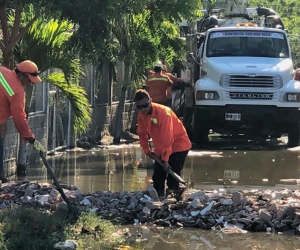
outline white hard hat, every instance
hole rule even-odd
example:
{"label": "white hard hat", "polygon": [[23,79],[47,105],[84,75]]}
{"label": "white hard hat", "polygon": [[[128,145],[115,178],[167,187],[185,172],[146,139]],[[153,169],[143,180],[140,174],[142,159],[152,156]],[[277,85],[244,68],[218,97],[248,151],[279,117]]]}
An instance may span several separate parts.
{"label": "white hard hat", "polygon": [[158,61],[155,66],[156,67],[162,68],[163,65],[161,61]]}

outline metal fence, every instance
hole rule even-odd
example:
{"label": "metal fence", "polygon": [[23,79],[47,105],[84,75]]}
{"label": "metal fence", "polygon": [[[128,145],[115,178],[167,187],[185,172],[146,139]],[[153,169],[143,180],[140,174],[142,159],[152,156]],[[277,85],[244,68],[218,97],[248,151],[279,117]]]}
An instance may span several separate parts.
{"label": "metal fence", "polygon": [[49,151],[53,150],[57,147],[67,145],[68,138],[69,120],[68,112],[69,108],[69,103],[63,95],[62,93],[57,90],[53,87],[49,92],[49,96],[48,119],[48,149]]}
{"label": "metal fence", "polygon": [[[50,151],[60,146],[70,146],[70,138],[72,122],[71,111],[68,100],[65,97],[61,91],[50,85],[49,88],[48,123],[48,150]],[[87,94],[91,107],[95,105],[109,105],[112,103],[117,103],[120,99],[122,87],[122,82],[120,76],[122,76],[120,69],[118,69],[119,74],[120,75],[113,80],[119,80],[111,83],[112,84],[101,81],[101,76],[96,66],[91,65],[84,65],[84,72],[85,76],[82,82]],[[134,87],[128,86],[126,93],[126,101],[132,101],[135,91]],[[36,99],[33,100],[34,105],[33,110],[38,105],[39,105]],[[120,62],[116,67],[121,66]]]}

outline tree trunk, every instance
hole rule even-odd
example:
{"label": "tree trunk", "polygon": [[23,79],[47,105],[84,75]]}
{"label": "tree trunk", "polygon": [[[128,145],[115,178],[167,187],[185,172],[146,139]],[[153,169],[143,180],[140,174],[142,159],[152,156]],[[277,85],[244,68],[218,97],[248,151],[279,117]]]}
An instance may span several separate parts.
{"label": "tree trunk", "polygon": [[95,100],[95,107],[93,107],[92,114],[92,121],[91,130],[92,132],[90,136],[92,137],[95,142],[99,142],[102,138],[101,139],[102,130],[102,126],[99,126],[99,122],[101,114],[99,114],[99,110],[98,108],[99,104],[108,103],[108,105],[111,105],[111,91],[109,90],[111,87],[109,68],[109,61],[105,58],[102,63],[101,67],[98,72],[100,71],[101,79],[101,83],[97,85],[96,96],[97,96]]}
{"label": "tree trunk", "polygon": [[127,87],[129,86],[130,82],[130,63],[125,61],[125,67],[124,72],[125,70],[124,79],[124,83],[122,87],[121,94],[119,102],[117,109],[116,119],[116,123],[114,137],[113,143],[120,143],[121,137],[121,132],[123,127],[123,123],[122,114],[124,110],[124,108],[126,96]]}
{"label": "tree trunk", "polygon": [[[12,51],[8,52],[5,49],[3,52],[2,50],[2,55],[3,59],[2,59],[3,61],[2,66],[4,66],[12,70],[13,68],[13,55]],[[2,137],[3,141],[3,145],[4,145],[6,132],[7,128],[7,120],[3,125]],[[8,172],[11,172],[9,171],[5,171],[6,176]],[[17,160],[18,162],[18,159]]]}
{"label": "tree trunk", "polygon": [[13,62],[14,62],[13,59],[13,51],[8,51],[7,53],[6,49],[3,53],[3,63],[2,65],[10,69],[13,69],[13,65],[14,67]]}

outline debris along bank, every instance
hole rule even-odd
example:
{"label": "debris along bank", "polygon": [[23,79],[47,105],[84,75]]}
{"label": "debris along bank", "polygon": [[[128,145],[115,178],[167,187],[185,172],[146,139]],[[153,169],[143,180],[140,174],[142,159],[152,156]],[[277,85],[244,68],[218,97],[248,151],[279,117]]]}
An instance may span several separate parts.
{"label": "debris along bank", "polygon": [[[62,185],[63,190],[70,201],[76,205],[77,209],[81,212],[93,212],[105,219],[116,219],[121,224],[128,224],[151,223],[158,226],[163,226],[192,227],[206,229],[216,229],[221,230],[226,233],[245,233],[248,231],[261,231],[269,233],[276,232],[280,233],[287,232],[290,234],[298,234],[300,230],[300,213],[299,209],[300,199],[300,190],[290,190],[286,189],[279,191],[251,191],[235,192],[231,194],[226,194],[216,191],[202,191],[193,189],[187,190],[183,193],[183,199],[178,201],[170,196],[163,200],[159,201],[155,201],[151,198],[149,193],[140,191],[134,192],[110,192],[112,191],[97,192],[90,194],[83,194],[79,187],[74,186]],[[2,210],[24,205],[35,207],[42,207],[51,210],[60,209],[68,211],[68,207],[55,187],[49,183],[32,182],[25,180],[21,182],[12,182],[2,185],[0,192],[0,209]]]}

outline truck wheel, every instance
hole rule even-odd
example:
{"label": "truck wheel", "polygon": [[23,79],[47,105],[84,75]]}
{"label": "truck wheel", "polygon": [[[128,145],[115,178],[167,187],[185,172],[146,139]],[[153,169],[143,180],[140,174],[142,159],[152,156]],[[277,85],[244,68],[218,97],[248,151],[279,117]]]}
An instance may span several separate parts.
{"label": "truck wheel", "polygon": [[288,146],[290,147],[294,147],[299,146],[300,136],[300,123],[296,122],[292,123],[290,123],[288,129]]}
{"label": "truck wheel", "polygon": [[194,142],[201,146],[205,146],[208,145],[208,139],[209,129],[208,129],[204,127],[200,128],[196,128],[196,130],[194,127],[193,132],[193,142]]}
{"label": "truck wheel", "polygon": [[196,118],[194,114],[193,128],[192,131],[193,136],[192,137],[193,142],[196,143],[201,146],[205,146],[208,145],[208,141],[209,127],[207,122],[199,119],[199,116],[196,116]]}

